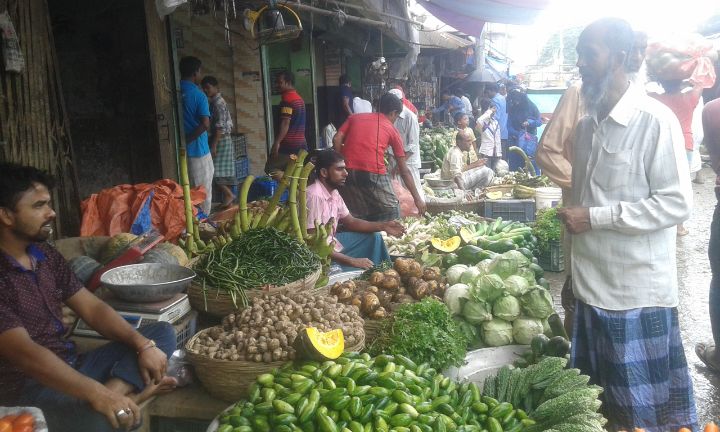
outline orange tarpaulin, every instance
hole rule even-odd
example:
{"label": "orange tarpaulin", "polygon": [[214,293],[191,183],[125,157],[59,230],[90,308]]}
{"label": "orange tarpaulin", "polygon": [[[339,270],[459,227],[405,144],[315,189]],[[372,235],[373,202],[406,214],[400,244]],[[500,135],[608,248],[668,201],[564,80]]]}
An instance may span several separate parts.
{"label": "orange tarpaulin", "polygon": [[[125,184],[102,190],[100,193],[92,195],[81,203],[82,215],[80,236],[111,236],[128,231],[142,209],[146,199],[153,193],[150,209],[152,225],[157,230],[169,241],[175,241],[185,229],[185,215],[182,186],[172,180],[164,179],[151,184],[145,183],[134,185]],[[193,206],[193,214],[197,213],[195,205],[202,204],[205,199],[206,193],[202,186],[191,190],[191,198]]]}

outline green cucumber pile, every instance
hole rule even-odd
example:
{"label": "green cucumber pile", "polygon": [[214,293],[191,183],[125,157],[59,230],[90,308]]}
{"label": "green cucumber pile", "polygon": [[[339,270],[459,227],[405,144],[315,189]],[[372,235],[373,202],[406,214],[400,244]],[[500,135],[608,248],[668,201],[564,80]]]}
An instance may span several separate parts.
{"label": "green cucumber pile", "polygon": [[496,375],[486,378],[482,390],[483,397],[490,397],[501,403],[508,403],[524,410],[535,423],[523,429],[527,432],[553,431],[558,432],[604,432],[605,419],[598,411],[602,403],[598,398],[602,391],[601,387],[594,385],[588,385],[589,376],[581,374],[578,369],[566,369],[567,359],[555,357],[545,357],[538,363],[525,368],[515,368],[505,365]]}
{"label": "green cucumber pile", "polygon": [[509,402],[482,395],[478,386],[467,382],[457,384],[426,364],[418,365],[408,358],[400,355],[380,355],[372,358],[369,354],[347,353],[338,359],[322,362],[288,363],[280,369],[260,376],[250,389],[248,400],[239,402],[220,416],[218,432],[430,432],[515,432],[526,431],[536,423],[521,409],[517,409]]}

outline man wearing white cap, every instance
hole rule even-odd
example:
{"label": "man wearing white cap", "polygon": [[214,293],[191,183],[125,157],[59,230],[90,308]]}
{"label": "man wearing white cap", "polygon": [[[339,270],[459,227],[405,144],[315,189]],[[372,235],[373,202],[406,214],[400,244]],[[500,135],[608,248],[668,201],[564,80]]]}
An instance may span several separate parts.
{"label": "man wearing white cap", "polygon": [[[417,116],[405,104],[402,111],[399,115],[394,124],[402,139],[405,152],[407,157],[406,162],[414,181],[418,193],[424,201],[425,196],[422,188],[419,171],[421,165],[419,141],[419,124]],[[404,95],[401,89],[392,89],[388,91],[403,101]],[[407,188],[409,186],[403,185]]]}

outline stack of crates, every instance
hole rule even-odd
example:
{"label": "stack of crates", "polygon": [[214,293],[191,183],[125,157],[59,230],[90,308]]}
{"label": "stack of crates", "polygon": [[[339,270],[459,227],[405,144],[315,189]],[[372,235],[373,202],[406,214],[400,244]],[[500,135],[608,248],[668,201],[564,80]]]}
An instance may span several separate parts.
{"label": "stack of crates", "polygon": [[240,182],[249,175],[249,160],[247,156],[247,142],[244,134],[232,134],[232,141],[234,146],[235,164],[236,177]]}

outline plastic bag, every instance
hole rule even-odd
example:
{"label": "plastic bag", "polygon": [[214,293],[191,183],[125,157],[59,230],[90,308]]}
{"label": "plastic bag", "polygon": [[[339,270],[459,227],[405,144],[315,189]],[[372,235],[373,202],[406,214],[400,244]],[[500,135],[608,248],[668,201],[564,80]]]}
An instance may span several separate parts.
{"label": "plastic bag", "polygon": [[646,60],[648,75],[655,80],[683,80],[688,79],[704,88],[709,88],[713,86],[716,78],[713,62],[716,53],[711,42],[696,34],[692,34],[681,38],[677,37],[671,39],[654,41],[649,44],[646,53]]}
{"label": "plastic bag", "polygon": [[186,354],[184,350],[175,350],[168,360],[166,375],[175,378],[177,381],[177,387],[183,387],[193,382],[193,377],[189,366],[189,362],[185,359]]}
{"label": "plastic bag", "polygon": [[23,54],[20,48],[19,40],[13,24],[7,11],[0,13],[0,36],[2,36],[2,48],[5,71],[18,73],[22,72],[25,67],[25,62]]}
{"label": "plastic bag", "polygon": [[415,205],[414,200],[411,193],[404,187],[398,179],[392,179],[392,186],[400,204],[400,211],[401,217],[414,216],[419,216],[419,211]]}

